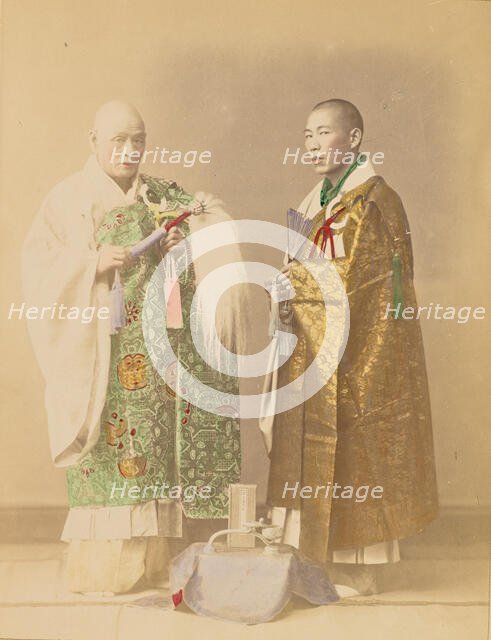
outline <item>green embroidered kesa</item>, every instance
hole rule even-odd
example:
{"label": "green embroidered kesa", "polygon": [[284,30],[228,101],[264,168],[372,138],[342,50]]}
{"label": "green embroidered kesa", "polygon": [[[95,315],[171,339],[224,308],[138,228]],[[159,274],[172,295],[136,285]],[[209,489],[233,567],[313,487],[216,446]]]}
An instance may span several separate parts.
{"label": "green embroidered kesa", "polygon": [[[106,400],[101,419],[101,435],[94,449],[78,464],[67,469],[69,506],[117,506],[155,499],[151,487],[180,487],[184,494],[187,488],[211,487],[206,492],[195,492],[195,500],[183,503],[184,514],[193,518],[226,518],[228,511],[228,485],[240,481],[240,437],[238,416],[231,410],[230,416],[219,416],[191,405],[175,393],[153,367],[144,342],[141,318],[146,288],[161,258],[158,248],[153,247],[120,273],[124,288],[126,324],[111,340],[111,356]],[[98,244],[129,246],[148,236],[155,228],[157,216],[159,225],[174,214],[178,207],[188,204],[193,198],[174,183],[141,176],[138,201],[129,206],[117,208],[107,213],[96,235]],[[189,323],[189,312],[196,286],[194,269],[191,263],[180,278],[183,320],[182,329],[168,329],[170,343],[180,362],[206,385],[227,393],[238,394],[237,378],[218,373],[202,360],[193,347]],[[137,501],[129,494],[132,486],[139,487]],[[189,233],[189,225],[185,222],[179,227],[185,235]],[[175,371],[168,371],[170,378],[177,375]],[[118,491],[126,482],[126,492]]]}

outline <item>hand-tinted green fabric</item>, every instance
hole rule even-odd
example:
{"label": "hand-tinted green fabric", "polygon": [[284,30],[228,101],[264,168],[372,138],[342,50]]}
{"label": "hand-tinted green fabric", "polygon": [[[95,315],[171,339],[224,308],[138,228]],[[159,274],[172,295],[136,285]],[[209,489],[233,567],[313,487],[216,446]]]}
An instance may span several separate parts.
{"label": "hand-tinted green fabric", "polygon": [[334,186],[327,177],[324,179],[320,195],[320,206],[323,207],[328,204],[337,196],[348,177],[356,168],[366,160],[366,156],[362,154],[357,159],[347,170]]}
{"label": "hand-tinted green fabric", "polygon": [[[125,294],[126,324],[111,340],[111,357],[106,402],[101,418],[101,436],[95,448],[78,464],[68,468],[67,473],[70,506],[114,506],[132,504],[160,497],[161,485],[188,487],[211,486],[211,497],[198,497],[193,501],[183,502],[184,511],[189,518],[218,518],[227,516],[228,498],[228,485],[238,481],[240,476],[240,444],[239,419],[231,412],[230,417],[217,416],[190,405],[176,395],[155,370],[146,349],[142,331],[141,318],[146,288],[160,260],[159,251],[154,247],[137,259],[134,265],[120,272]],[[219,374],[202,361],[193,348],[189,326],[189,311],[195,288],[194,270],[192,264],[180,278],[183,318],[183,329],[168,329],[171,345],[179,360],[208,385],[230,393],[238,393],[237,379]],[[97,243],[123,246],[132,245],[151,233],[155,227],[152,198],[149,206],[143,202],[109,211],[97,233]],[[192,198],[172,183],[152,179],[152,194],[156,189],[156,182],[166,197],[166,209],[170,212]],[[138,499],[128,496],[131,486],[139,487]],[[190,231],[185,222],[181,228],[185,235]],[[120,490],[126,483],[126,491],[123,498]],[[169,193],[179,197],[168,199]],[[167,489],[162,497],[170,497]]]}

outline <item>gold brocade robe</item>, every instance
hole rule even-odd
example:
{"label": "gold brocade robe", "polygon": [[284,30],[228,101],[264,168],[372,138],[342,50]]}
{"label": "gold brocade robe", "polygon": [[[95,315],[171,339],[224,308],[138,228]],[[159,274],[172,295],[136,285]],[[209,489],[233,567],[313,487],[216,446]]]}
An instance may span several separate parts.
{"label": "gold brocade robe", "polygon": [[[350,330],[346,349],[336,372],[319,392],[300,406],[274,416],[268,497],[269,505],[301,509],[300,552],[323,563],[331,550],[366,546],[416,534],[437,515],[438,507],[430,407],[421,331],[418,320],[385,318],[387,307],[393,308],[393,256],[398,252],[402,265],[403,307],[417,307],[413,279],[413,258],[407,218],[398,195],[377,175],[342,196],[340,203],[345,209],[336,222],[347,220],[343,229],[332,229],[335,234],[341,232],[346,257],[336,257],[333,262],[345,286],[350,308]],[[290,278],[296,294],[290,302],[298,342],[293,355],[278,371],[278,388],[296,379],[315,356],[323,337],[326,318],[322,296],[312,277],[300,263],[293,261]],[[332,493],[319,492],[318,497],[303,498],[288,491],[283,499],[285,483],[291,488],[298,482],[300,488],[338,484],[342,487],[383,487],[382,497],[367,496],[365,501],[352,498],[332,498]],[[316,217],[311,240],[324,220],[325,211],[321,210]]]}

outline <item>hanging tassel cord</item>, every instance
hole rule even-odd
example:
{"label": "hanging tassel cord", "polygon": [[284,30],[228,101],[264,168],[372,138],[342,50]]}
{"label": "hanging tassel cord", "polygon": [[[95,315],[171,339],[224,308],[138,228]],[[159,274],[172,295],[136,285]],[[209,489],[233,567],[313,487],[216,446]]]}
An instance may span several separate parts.
{"label": "hanging tassel cord", "polygon": [[[124,325],[124,290],[118,269],[116,271],[113,286],[111,290],[111,333],[115,335]],[[185,211],[173,220],[160,227],[147,237],[131,247],[130,252],[134,259],[139,256],[152,246],[161,240],[172,228],[177,226],[194,213],[191,211]],[[182,325],[182,315],[179,283],[173,281],[167,284],[167,300],[171,302],[170,306],[172,310],[171,319],[171,325],[179,329]],[[171,261],[172,266],[175,274],[175,267]]]}
{"label": "hanging tassel cord", "polygon": [[[165,281],[165,295],[167,310],[167,327],[173,329],[179,329],[183,327],[182,305],[179,280],[176,274],[175,262],[172,256],[169,256],[170,260],[169,265],[169,273]],[[190,216],[192,215],[193,211],[185,211],[173,220],[167,222],[163,228],[167,234],[172,228],[176,227]]]}
{"label": "hanging tassel cord", "polygon": [[322,253],[325,253],[328,238],[330,242],[331,256],[334,260],[335,254],[334,238],[331,225],[338,217],[342,213],[346,210],[346,207],[342,207],[335,212],[332,216],[328,218],[318,230],[315,236],[314,245],[311,249],[310,258],[314,258],[316,247],[318,247],[320,241],[320,249]]}
{"label": "hanging tassel cord", "polygon": [[111,334],[114,335],[124,326],[125,322],[124,290],[121,281],[119,271],[117,268],[114,275],[114,279],[110,294],[110,302]]}

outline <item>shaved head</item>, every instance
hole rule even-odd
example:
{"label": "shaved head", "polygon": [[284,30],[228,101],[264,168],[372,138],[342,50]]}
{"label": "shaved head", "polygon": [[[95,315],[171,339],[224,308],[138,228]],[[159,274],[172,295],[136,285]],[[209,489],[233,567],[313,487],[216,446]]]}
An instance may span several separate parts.
{"label": "shaved head", "polygon": [[137,109],[131,103],[119,100],[115,100],[104,103],[95,113],[93,129],[99,131],[116,126],[121,123],[125,123],[130,122],[144,129],[144,121]]}
{"label": "shaved head", "polygon": [[137,174],[141,156],[144,150],[146,137],[144,121],[136,108],[130,103],[119,100],[113,100],[102,105],[95,114],[93,127],[89,133],[90,144],[102,169],[110,177],[126,192],[130,189]]}
{"label": "shaved head", "polygon": [[331,99],[319,103],[313,108],[308,117],[305,130],[305,143],[307,151],[313,154],[313,163],[315,172],[328,178],[333,185],[346,171],[348,167],[355,162],[362,139],[363,129],[363,122],[360,112],[352,103],[341,99]]}
{"label": "shaved head", "polygon": [[319,103],[313,107],[312,111],[327,109],[334,110],[339,123],[349,131],[357,127],[363,135],[364,126],[362,117],[357,107],[350,102],[342,99],[330,99]]}

